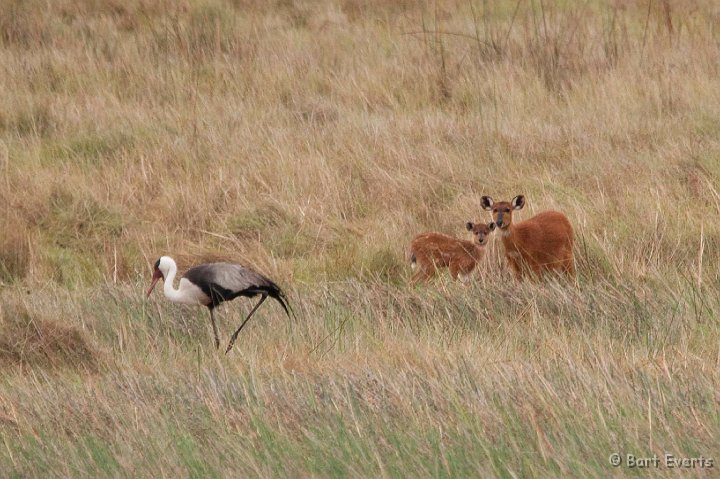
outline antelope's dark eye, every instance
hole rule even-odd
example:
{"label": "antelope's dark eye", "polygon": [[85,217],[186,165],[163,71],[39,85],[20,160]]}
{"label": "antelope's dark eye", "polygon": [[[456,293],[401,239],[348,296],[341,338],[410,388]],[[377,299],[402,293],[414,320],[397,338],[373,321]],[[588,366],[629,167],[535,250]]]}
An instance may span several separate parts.
{"label": "antelope's dark eye", "polygon": [[498,210],[496,207],[494,210],[493,208],[493,213],[497,213],[498,211]]}
{"label": "antelope's dark eye", "polygon": [[510,212],[510,209],[509,208],[505,208],[504,211],[505,212]]}

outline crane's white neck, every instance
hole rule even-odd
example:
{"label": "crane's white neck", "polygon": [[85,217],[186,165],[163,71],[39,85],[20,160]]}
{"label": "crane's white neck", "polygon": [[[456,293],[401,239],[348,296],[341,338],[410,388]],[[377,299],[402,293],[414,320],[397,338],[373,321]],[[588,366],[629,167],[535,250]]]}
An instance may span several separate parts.
{"label": "crane's white neck", "polygon": [[168,257],[163,257],[161,261],[160,268],[164,278],[163,290],[165,295],[170,301],[177,302],[182,302],[183,296],[179,289],[175,289],[173,285],[177,270],[177,266],[174,260]]}

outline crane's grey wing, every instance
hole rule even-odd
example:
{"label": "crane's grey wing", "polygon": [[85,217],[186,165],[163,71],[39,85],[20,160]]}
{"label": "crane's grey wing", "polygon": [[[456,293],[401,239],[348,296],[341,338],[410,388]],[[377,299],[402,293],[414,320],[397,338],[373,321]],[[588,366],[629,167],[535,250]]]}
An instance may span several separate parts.
{"label": "crane's grey wing", "polygon": [[237,264],[223,263],[212,263],[192,268],[185,273],[183,277],[198,286],[211,300],[211,307],[216,306],[222,302],[231,300],[238,296],[253,297],[257,295],[269,295],[278,301],[286,312],[290,316],[287,303],[287,299],[284,293],[274,282],[260,274]]}
{"label": "crane's grey wing", "polygon": [[275,286],[272,281],[260,274],[254,271],[237,264],[223,263],[215,263],[215,283],[228,290],[236,292],[259,287]]}
{"label": "crane's grey wing", "polygon": [[210,295],[210,288],[217,289],[218,287],[227,292],[236,293],[246,290],[259,287],[265,287],[273,285],[271,281],[258,273],[240,265],[228,263],[211,263],[192,268],[185,273],[184,277],[201,288],[206,294]]}

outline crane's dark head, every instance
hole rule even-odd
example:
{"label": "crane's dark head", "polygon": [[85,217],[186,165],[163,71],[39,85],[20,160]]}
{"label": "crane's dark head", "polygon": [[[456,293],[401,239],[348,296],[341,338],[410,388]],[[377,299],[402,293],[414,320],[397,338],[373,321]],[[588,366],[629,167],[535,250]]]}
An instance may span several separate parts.
{"label": "crane's dark head", "polygon": [[153,274],[152,278],[152,282],[147,292],[146,297],[149,297],[157,282],[161,279],[165,280],[165,274],[163,270],[167,271],[164,264],[162,266],[163,268],[161,270],[161,262],[166,257],[160,257],[156,262],[154,266]]}

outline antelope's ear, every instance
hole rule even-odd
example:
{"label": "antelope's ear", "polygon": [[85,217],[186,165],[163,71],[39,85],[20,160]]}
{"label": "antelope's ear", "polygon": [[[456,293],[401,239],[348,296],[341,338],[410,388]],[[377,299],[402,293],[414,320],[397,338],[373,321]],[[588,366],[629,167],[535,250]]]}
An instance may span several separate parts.
{"label": "antelope's ear", "polygon": [[519,195],[512,199],[512,205],[513,209],[517,210],[522,209],[525,205],[525,198],[523,195]]}
{"label": "antelope's ear", "polygon": [[472,222],[467,222],[466,224],[466,228],[468,231],[472,231],[473,227],[474,226]]}
{"label": "antelope's ear", "polygon": [[488,225],[488,226],[491,232],[492,231],[496,228],[496,223],[494,222],[490,222]]}
{"label": "antelope's ear", "polygon": [[481,205],[484,210],[491,210],[493,203],[494,203],[492,198],[488,196],[483,196],[481,199]]}

